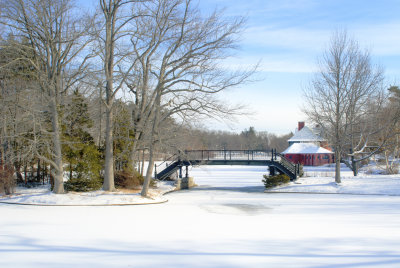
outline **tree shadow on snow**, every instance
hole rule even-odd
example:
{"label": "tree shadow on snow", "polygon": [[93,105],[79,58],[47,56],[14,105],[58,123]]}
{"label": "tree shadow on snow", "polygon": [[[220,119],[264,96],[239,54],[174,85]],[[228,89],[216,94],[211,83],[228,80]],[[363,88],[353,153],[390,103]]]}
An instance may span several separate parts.
{"label": "tree shadow on snow", "polygon": [[[399,267],[400,261],[400,254],[393,250],[362,250],[346,253],[340,250],[335,250],[325,245],[343,243],[343,240],[322,239],[312,240],[302,240],[293,251],[288,251],[287,248],[295,248],[292,241],[276,243],[271,250],[260,250],[260,248],[269,248],[271,241],[266,242],[256,241],[234,241],[239,248],[202,250],[193,248],[193,244],[187,245],[181,244],[180,248],[166,247],[159,244],[148,244],[124,243],[120,241],[97,241],[96,245],[89,246],[65,245],[52,244],[51,241],[41,241],[23,236],[1,235],[0,246],[0,264],[10,267],[16,264],[25,264],[29,261],[29,266],[45,267],[64,266],[77,264],[81,266],[85,263],[90,266],[97,264],[105,260],[109,260],[120,265],[123,263],[128,264],[141,262],[146,263],[154,267],[160,257],[160,262],[179,260],[177,264],[183,263],[192,267],[216,267],[216,264],[232,264],[229,258],[245,257],[252,258],[257,257],[258,264],[273,261],[277,258],[282,259],[283,264],[292,264],[302,259],[311,263],[316,261],[321,264],[313,267],[369,267],[382,266]],[[7,254],[13,254],[18,253],[22,261],[15,264],[15,260],[5,258]],[[381,243],[389,248],[396,248],[397,243],[393,244],[382,239]],[[39,258],[32,258],[35,254],[44,254],[53,257]],[[210,262],[203,262],[199,265],[195,264],[199,257]],[[240,246],[248,249],[240,252]],[[184,259],[176,259],[176,257],[189,257]],[[366,238],[365,243],[372,242]],[[258,248],[252,248],[255,244]],[[24,257],[28,258],[26,263]]]}

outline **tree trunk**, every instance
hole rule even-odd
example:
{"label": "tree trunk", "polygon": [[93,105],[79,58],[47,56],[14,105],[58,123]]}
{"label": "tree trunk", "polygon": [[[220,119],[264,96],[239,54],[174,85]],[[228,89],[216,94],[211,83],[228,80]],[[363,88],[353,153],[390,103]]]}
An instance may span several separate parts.
{"label": "tree trunk", "polygon": [[356,176],[358,175],[358,163],[354,158],[354,157],[353,155],[351,159],[352,163],[352,167],[353,175]]}
{"label": "tree trunk", "polygon": [[72,163],[70,161],[69,166],[69,180],[73,179],[72,178],[73,171],[72,167]]}
{"label": "tree trunk", "polygon": [[53,92],[53,96],[51,98],[50,107],[52,119],[53,140],[54,152],[54,165],[55,163],[54,185],[53,192],[57,194],[64,194],[63,175],[63,170],[62,151],[61,146],[60,131],[58,114],[55,94]]}
{"label": "tree trunk", "polygon": [[336,163],[335,168],[335,182],[337,183],[341,183],[340,168],[341,162],[341,158],[340,151],[336,150],[335,151],[335,159]]}
{"label": "tree trunk", "polygon": [[27,183],[27,164],[24,164],[24,182],[26,186]]}
{"label": "tree trunk", "polygon": [[41,179],[40,174],[41,176],[40,172],[41,170],[40,159],[38,159],[37,166],[37,173],[36,178],[39,183]]}
{"label": "tree trunk", "polygon": [[31,168],[29,174],[29,178],[31,182],[32,182],[36,181],[34,179],[34,171],[35,167],[34,169],[34,164],[33,164],[34,162],[31,163]]}
{"label": "tree trunk", "polygon": [[112,107],[107,107],[106,112],[106,125],[105,148],[105,172],[104,177],[103,190],[108,191],[113,191],[115,190],[114,181],[114,175],[113,150],[113,114]]}
{"label": "tree trunk", "polygon": [[47,165],[45,165],[43,169],[43,184],[46,182],[44,182],[47,177],[47,183],[49,183],[48,177],[47,174],[48,176],[47,171]]}
{"label": "tree trunk", "polygon": [[390,163],[389,156],[388,152],[385,149],[384,156],[385,156],[386,172],[388,174],[392,174],[392,168]]}
{"label": "tree trunk", "polygon": [[158,123],[160,112],[160,103],[161,99],[160,98],[160,93],[157,93],[157,95],[155,101],[155,114],[151,132],[150,137],[149,158],[149,160],[148,167],[141,194],[143,197],[147,197],[150,183],[152,175],[154,163],[154,143],[156,132],[158,127]]}
{"label": "tree trunk", "polygon": [[114,182],[114,170],[113,147],[113,111],[114,91],[113,87],[114,61],[114,56],[115,37],[114,35],[116,15],[119,5],[113,1],[108,1],[108,3],[104,2],[105,6],[102,6],[106,21],[105,26],[105,50],[104,67],[106,82],[105,94],[106,98],[106,109],[105,144],[105,162],[103,190],[108,191],[115,191]]}
{"label": "tree trunk", "polygon": [[145,150],[143,149],[142,159],[141,174],[143,176],[144,169],[145,157]]}
{"label": "tree trunk", "polygon": [[145,179],[143,185],[141,193],[141,196],[146,197],[148,196],[148,192],[153,171],[154,163],[154,153],[153,144],[151,143],[149,150],[149,161]]}
{"label": "tree trunk", "polygon": [[23,180],[21,172],[21,166],[19,163],[18,165],[14,165],[15,171],[17,178],[17,182],[19,183],[23,182]]}

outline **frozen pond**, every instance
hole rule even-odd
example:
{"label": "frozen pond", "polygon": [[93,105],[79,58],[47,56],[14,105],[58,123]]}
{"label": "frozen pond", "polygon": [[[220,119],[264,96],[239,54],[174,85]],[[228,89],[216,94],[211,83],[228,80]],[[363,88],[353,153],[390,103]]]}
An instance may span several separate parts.
{"label": "frozen pond", "polygon": [[207,187],[215,189],[228,188],[233,188],[237,190],[241,190],[240,188],[244,188],[245,191],[248,188],[254,188],[254,192],[255,191],[263,192],[265,189],[262,180],[264,174],[268,174],[268,167],[264,166],[201,166],[189,169],[189,175],[194,177],[196,184],[201,188]]}
{"label": "frozen pond", "polygon": [[195,167],[190,173],[199,187],[166,195],[170,202],[161,205],[113,207],[47,207],[0,205],[0,267],[369,267],[400,267],[400,196],[376,196],[263,193],[262,176],[266,171],[264,167],[210,167]]}

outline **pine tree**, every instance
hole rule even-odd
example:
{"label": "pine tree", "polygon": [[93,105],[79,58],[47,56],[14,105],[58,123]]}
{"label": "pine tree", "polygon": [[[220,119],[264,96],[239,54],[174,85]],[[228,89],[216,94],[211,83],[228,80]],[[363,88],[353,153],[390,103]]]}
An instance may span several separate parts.
{"label": "pine tree", "polygon": [[113,146],[114,157],[115,161],[114,166],[117,169],[122,169],[130,173],[133,172],[133,163],[131,158],[130,153],[133,147],[134,141],[134,133],[133,128],[131,124],[132,120],[131,112],[126,104],[121,102],[116,102],[115,106],[118,116],[114,117],[113,131],[114,135]]}
{"label": "pine tree", "polygon": [[[82,94],[77,90],[75,90],[69,103],[65,107],[65,119],[63,123],[63,136],[64,140],[63,149],[64,158],[69,167],[69,179],[86,180],[91,180],[100,181],[100,174],[102,165],[101,154],[95,144],[93,137],[88,133],[88,129],[93,126],[93,121],[89,118],[88,106]],[[100,183],[98,188],[102,187]]]}

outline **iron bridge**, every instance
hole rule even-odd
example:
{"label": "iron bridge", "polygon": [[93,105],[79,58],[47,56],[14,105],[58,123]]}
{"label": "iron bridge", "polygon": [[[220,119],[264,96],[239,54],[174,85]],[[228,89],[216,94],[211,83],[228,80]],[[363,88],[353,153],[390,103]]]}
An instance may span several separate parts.
{"label": "iron bridge", "polygon": [[[171,176],[178,171],[179,173],[179,177],[182,178],[182,170],[184,166],[186,169],[186,177],[188,177],[188,166],[211,165],[239,165],[262,166],[268,166],[269,168],[270,175],[278,174],[285,174],[289,176],[291,180],[295,180],[299,177],[300,168],[300,164],[294,164],[288,160],[282,155],[278,153],[274,149],[270,151],[258,150],[185,150],[174,155],[159,165],[155,165],[154,176],[156,179],[163,180]],[[167,166],[159,172],[156,171],[162,166],[165,166],[167,163]]]}

